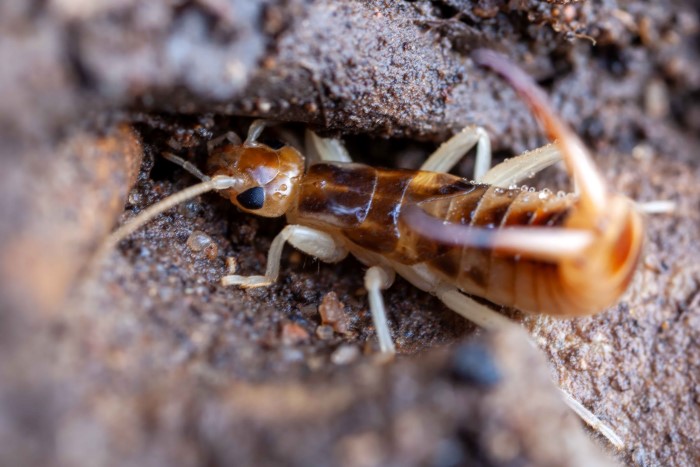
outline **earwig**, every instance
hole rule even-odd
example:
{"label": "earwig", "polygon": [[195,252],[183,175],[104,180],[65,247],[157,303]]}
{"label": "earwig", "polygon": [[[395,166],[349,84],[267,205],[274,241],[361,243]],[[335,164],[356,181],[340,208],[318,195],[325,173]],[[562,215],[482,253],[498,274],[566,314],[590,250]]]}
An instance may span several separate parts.
{"label": "earwig", "polygon": [[[490,168],[490,143],[485,130],[470,126],[443,144],[417,171],[380,169],[352,162],[340,143],[307,133],[307,150],[320,158],[304,170],[305,158],[292,146],[271,147],[257,141],[266,122],[254,121],[244,142],[233,132],[211,142],[207,174],[174,155],[166,155],[202,181],[150,207],[113,233],[101,248],[102,254],[153,217],[188,199],[214,189],[244,212],[269,217],[285,215],[289,224],[272,240],[265,275],[246,276],[231,274],[222,277],[222,284],[247,288],[268,286],[277,281],[282,250],[285,243],[325,262],[336,263],[351,253],[368,267],[364,279],[381,353],[389,355],[395,353],[381,292],[392,284],[396,272],[417,287],[435,295],[448,307],[485,329],[513,325],[509,319],[465,295],[476,295],[496,304],[561,317],[586,315],[599,312],[615,302],[630,283],[642,249],[643,219],[632,201],[609,190],[583,143],[555,114],[543,93],[527,75],[499,54],[479,50],[472,56],[477,63],[494,69],[522,96],[555,143],[524,154]],[[521,180],[563,159],[579,193],[562,196],[513,188]],[[475,182],[446,173],[475,145],[477,154]],[[580,416],[620,448],[623,444],[613,431],[567,395],[566,400]]]}

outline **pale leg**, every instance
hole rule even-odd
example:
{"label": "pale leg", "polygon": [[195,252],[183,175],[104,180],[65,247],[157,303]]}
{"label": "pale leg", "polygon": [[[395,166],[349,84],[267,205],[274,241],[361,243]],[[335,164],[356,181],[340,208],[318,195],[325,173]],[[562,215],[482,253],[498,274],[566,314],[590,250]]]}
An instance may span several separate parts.
{"label": "pale leg", "polygon": [[393,282],[395,275],[393,270],[385,268],[381,266],[372,266],[367,271],[364,278],[364,284],[368,294],[370,309],[374,323],[381,352],[387,355],[391,355],[395,354],[395,349],[389,329],[383,299],[381,294],[381,290],[387,289]]}
{"label": "pale leg", "polygon": [[340,140],[327,138],[321,138],[308,129],[305,134],[305,144],[308,158],[312,161],[318,161],[335,162],[350,163],[352,160],[343,144]]}
{"label": "pale leg", "polygon": [[223,277],[221,281],[223,285],[239,285],[244,288],[250,288],[268,286],[276,281],[279,274],[281,254],[284,244],[288,242],[297,249],[309,255],[328,263],[335,263],[346,257],[348,253],[346,248],[327,233],[303,226],[297,225],[288,225],[274,238],[269,251],[266,272],[264,276],[251,276],[229,275]]}
{"label": "pale leg", "polygon": [[255,143],[266,126],[272,125],[272,122],[263,119],[259,119],[252,122],[249,128],[247,136],[244,144],[248,145],[252,143]]}
{"label": "pale leg", "polygon": [[645,214],[668,214],[676,212],[678,208],[678,206],[676,202],[672,200],[656,200],[658,201],[642,202],[638,202],[637,207],[639,211]]}
{"label": "pale leg", "polygon": [[526,178],[530,177],[561,160],[561,154],[558,148],[555,144],[550,144],[540,148],[530,151],[504,161],[490,169],[483,176],[475,178],[477,182],[506,188],[516,184]]}
{"label": "pale leg", "polygon": [[437,172],[449,172],[467,152],[476,145],[477,151],[474,172],[474,177],[477,181],[489,168],[491,163],[491,148],[489,136],[483,128],[474,126],[469,126],[442,144],[424,163],[419,170],[423,170]]}
{"label": "pale leg", "polygon": [[[464,295],[456,287],[442,284],[433,292],[446,306],[480,327],[491,330],[495,329],[518,326],[504,316]],[[586,423],[594,430],[609,440],[615,447],[622,449],[624,445],[620,437],[606,424],[564,390],[560,389],[565,403]]]}
{"label": "pale leg", "polygon": [[595,431],[602,435],[614,446],[619,449],[624,449],[624,442],[611,427],[606,424],[599,418],[575,399],[566,391],[560,388],[558,389],[562,395],[567,406],[571,409],[586,423]]}
{"label": "pale leg", "polygon": [[460,292],[456,287],[442,284],[433,292],[446,306],[478,326],[482,328],[490,330],[506,328],[510,326],[514,326],[514,323],[501,314],[477,302]]}
{"label": "pale leg", "polygon": [[241,145],[241,139],[234,131],[230,131],[213,139],[207,142],[207,148],[209,155],[215,147],[225,140],[227,140],[231,143],[235,145]]}

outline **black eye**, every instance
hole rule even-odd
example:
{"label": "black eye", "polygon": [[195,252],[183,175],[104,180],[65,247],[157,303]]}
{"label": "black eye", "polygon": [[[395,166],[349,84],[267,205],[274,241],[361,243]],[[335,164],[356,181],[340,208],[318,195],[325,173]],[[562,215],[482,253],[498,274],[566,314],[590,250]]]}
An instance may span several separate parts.
{"label": "black eye", "polygon": [[278,139],[270,137],[264,135],[258,138],[258,142],[265,145],[269,147],[273,150],[278,150],[287,145]]}
{"label": "black eye", "polygon": [[265,195],[263,188],[258,186],[249,189],[239,194],[236,199],[242,207],[246,209],[253,210],[259,209],[263,207]]}

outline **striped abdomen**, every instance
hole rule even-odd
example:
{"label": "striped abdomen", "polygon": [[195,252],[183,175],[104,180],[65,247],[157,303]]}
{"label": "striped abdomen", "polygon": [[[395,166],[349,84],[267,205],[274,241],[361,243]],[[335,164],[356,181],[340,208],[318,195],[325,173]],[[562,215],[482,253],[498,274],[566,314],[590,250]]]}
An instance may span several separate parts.
{"label": "striped abdomen", "polygon": [[511,254],[500,254],[490,249],[478,249],[449,245],[418,234],[402,219],[402,208],[416,204],[428,214],[450,223],[493,228],[511,225],[530,226],[559,226],[563,223],[573,202],[572,198],[480,185],[449,174],[417,171],[380,169],[358,164],[335,164],[324,163],[311,166],[301,185],[294,221],[333,233],[340,233],[353,244],[402,264],[425,263],[442,279],[469,293],[483,297],[496,303],[538,313],[553,304],[562,305],[556,285],[558,264],[516,257]]}

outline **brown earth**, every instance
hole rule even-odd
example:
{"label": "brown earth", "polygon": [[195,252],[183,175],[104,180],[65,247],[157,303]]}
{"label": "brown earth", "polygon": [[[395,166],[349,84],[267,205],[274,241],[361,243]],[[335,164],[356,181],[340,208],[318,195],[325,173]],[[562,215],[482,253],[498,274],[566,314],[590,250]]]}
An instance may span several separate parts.
{"label": "brown earth", "polygon": [[[631,465],[697,465],[700,449],[699,172],[694,152],[700,127],[699,5],[680,2],[612,1],[558,4],[539,1],[328,2],[323,0],[262,2],[204,0],[184,3],[55,1],[0,4],[0,150],[5,167],[0,173],[0,359],[0,436],[2,465],[274,465],[553,465],[602,463],[602,449],[615,461]],[[363,267],[353,260],[327,266],[287,249],[279,283],[265,290],[244,291],[219,285],[227,257],[235,257],[242,273],[262,272],[269,243],[283,224],[241,214],[215,194],[186,203],[135,233],[95,270],[86,268],[91,253],[115,223],[135,178],[122,219],[194,181],[156,156],[173,138],[185,147],[180,153],[202,157],[204,141],[231,128],[243,131],[253,115],[291,123],[280,130],[294,139],[305,126],[345,136],[355,158],[382,166],[417,166],[437,142],[469,123],[487,127],[500,157],[544,142],[532,116],[501,81],[468,59],[475,46],[505,51],[540,82],[562,114],[592,146],[610,184],[638,201],[675,200],[676,212],[648,218],[648,244],[637,279],[618,305],[592,318],[563,321],[523,316],[523,321],[550,360],[550,372],[518,333],[472,335],[473,327],[400,279],[385,295],[393,335],[401,355],[395,362],[381,364],[373,358],[375,339],[362,286]],[[559,402],[548,375],[614,428],[624,438],[626,449],[616,454],[599,439],[587,440],[578,422]],[[317,307],[334,291],[347,318],[346,333],[323,324]],[[202,232],[214,245],[195,252],[194,231]],[[558,186],[562,176],[551,173],[537,179],[538,186]],[[460,362],[481,362],[463,371]]]}

